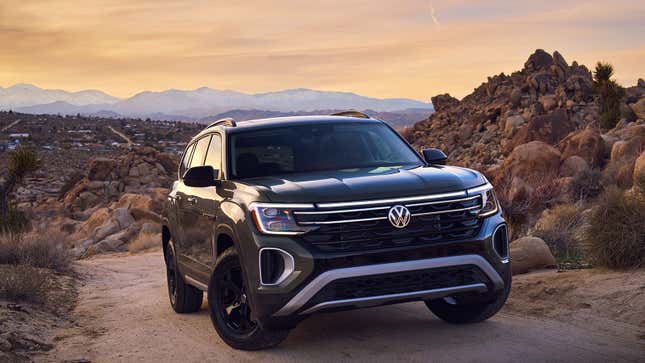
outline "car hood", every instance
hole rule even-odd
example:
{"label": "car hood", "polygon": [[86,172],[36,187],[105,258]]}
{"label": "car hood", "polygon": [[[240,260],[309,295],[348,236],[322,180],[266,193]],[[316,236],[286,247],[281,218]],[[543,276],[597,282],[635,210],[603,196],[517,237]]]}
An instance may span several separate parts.
{"label": "car hood", "polygon": [[464,168],[449,166],[422,166],[410,168],[388,167],[326,171],[307,173],[291,174],[247,179],[243,181],[254,186],[268,201],[286,203],[304,203],[339,202],[374,199],[393,198],[460,191],[487,183],[486,179],[478,172]]}

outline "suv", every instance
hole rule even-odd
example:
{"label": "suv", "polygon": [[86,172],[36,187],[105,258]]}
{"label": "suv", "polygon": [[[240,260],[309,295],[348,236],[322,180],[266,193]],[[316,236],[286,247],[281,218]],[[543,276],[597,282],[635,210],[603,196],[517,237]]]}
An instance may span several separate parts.
{"label": "suv", "polygon": [[438,149],[423,150],[422,157],[386,123],[354,111],[332,115],[273,118],[236,123],[226,118],[209,126],[191,140],[182,157],[178,175],[164,209],[162,237],[171,307],[178,313],[198,312],[206,292],[212,322],[220,337],[232,347],[249,351],[278,345],[295,325],[309,314],[422,300],[436,316],[453,324],[484,321],[498,312],[507,299],[511,284],[507,228],[491,185],[480,172],[446,165],[446,155]]}

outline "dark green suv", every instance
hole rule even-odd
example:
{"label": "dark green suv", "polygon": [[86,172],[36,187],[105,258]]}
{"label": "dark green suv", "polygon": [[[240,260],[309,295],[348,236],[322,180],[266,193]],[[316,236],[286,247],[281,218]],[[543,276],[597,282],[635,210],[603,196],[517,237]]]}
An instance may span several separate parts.
{"label": "dark green suv", "polygon": [[420,155],[385,123],[353,111],[334,115],[275,118],[240,122],[225,118],[209,126],[192,139],[182,157],[177,180],[169,194],[163,220],[163,244],[171,306],[178,314],[199,311],[206,291],[211,319],[220,337],[233,348],[252,350],[274,346],[283,340],[294,326],[309,314],[422,300],[436,316],[451,323],[480,322],[494,315],[506,301],[511,283],[506,225],[490,183],[477,171],[445,165],[446,157],[439,149],[427,149]]}

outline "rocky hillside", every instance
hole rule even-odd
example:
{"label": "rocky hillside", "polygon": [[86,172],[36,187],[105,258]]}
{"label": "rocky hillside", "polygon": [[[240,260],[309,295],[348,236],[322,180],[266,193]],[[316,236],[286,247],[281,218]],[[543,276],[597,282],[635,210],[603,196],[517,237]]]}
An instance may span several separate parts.
{"label": "rocky hillside", "polygon": [[[436,110],[432,116],[405,130],[404,135],[418,149],[433,147],[444,149],[449,158],[449,162],[483,171],[496,187],[498,197],[511,224],[512,234],[516,238],[547,228],[553,234],[563,214],[570,215],[576,227],[587,222],[573,218],[580,215],[587,216],[596,208],[596,197],[605,189],[616,187],[625,190],[645,187],[645,81],[639,80],[637,85],[626,89],[620,108],[621,118],[614,129],[609,130],[600,128],[599,100],[595,90],[592,74],[588,68],[575,62],[569,64],[559,52],[550,53],[538,49],[528,59],[521,70],[508,75],[503,73],[489,78],[461,101],[447,94],[431,98]],[[565,238],[560,235],[549,246],[553,250],[570,239],[582,239],[580,230],[574,230]],[[559,229],[575,229],[571,225]]]}

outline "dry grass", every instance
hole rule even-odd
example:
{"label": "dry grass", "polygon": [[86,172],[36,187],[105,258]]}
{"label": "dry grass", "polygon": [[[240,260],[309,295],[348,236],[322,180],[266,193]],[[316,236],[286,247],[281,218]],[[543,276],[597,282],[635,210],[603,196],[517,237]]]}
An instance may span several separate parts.
{"label": "dry grass", "polygon": [[583,223],[583,218],[578,209],[573,205],[566,204],[557,206],[550,210],[541,217],[535,227],[534,235],[543,239],[547,244],[558,260],[576,260],[581,258],[583,254],[582,248],[579,245],[576,237]]}
{"label": "dry grass", "polygon": [[645,266],[645,219],[642,214],[645,209],[645,197],[638,195],[629,195],[616,187],[610,187],[599,199],[597,204],[590,216],[589,224],[585,232],[588,253],[595,264],[610,268],[621,269],[636,268]]}
{"label": "dry grass", "polygon": [[135,253],[161,246],[161,242],[162,238],[160,233],[152,233],[140,232],[137,238],[130,242],[128,246],[129,253]]}
{"label": "dry grass", "polygon": [[44,231],[35,231],[26,235],[12,234],[11,233],[0,235],[0,264],[25,265],[35,267],[51,269],[60,272],[69,271],[72,262],[72,258],[67,247],[66,240],[67,236],[63,232],[52,230],[46,230]]}
{"label": "dry grass", "polygon": [[575,199],[580,200],[586,200],[597,197],[603,190],[603,187],[601,182],[602,174],[599,170],[594,169],[590,169],[576,174],[573,179],[572,184],[572,193]]}
{"label": "dry grass", "polygon": [[47,275],[40,269],[25,265],[8,265],[6,266],[0,266],[0,298],[15,301],[24,301],[38,303],[44,303],[46,296]]}

